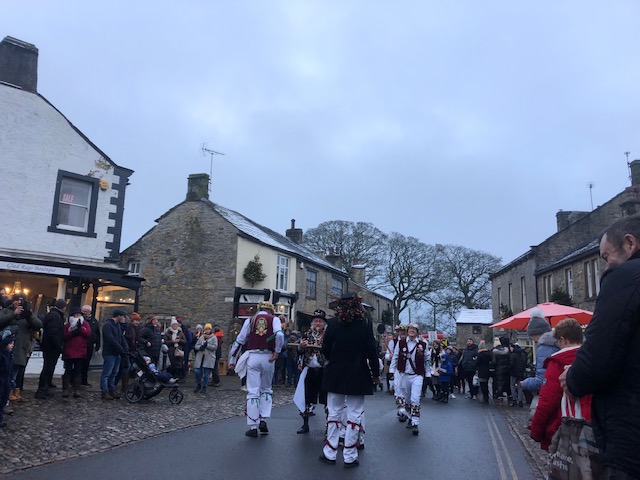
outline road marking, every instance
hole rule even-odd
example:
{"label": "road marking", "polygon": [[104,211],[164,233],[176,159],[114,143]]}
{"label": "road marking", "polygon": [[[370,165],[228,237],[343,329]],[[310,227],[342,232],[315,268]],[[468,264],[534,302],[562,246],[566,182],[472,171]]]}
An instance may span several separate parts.
{"label": "road marking", "polygon": [[[512,459],[507,449],[504,439],[497,426],[493,417],[485,410],[485,417],[494,448],[494,451],[498,465],[500,470],[501,480],[507,480],[507,475],[500,458],[500,453],[502,450],[509,468],[509,472],[513,480],[518,480],[518,476],[513,464]],[[496,439],[497,438],[502,448],[499,451]]]}

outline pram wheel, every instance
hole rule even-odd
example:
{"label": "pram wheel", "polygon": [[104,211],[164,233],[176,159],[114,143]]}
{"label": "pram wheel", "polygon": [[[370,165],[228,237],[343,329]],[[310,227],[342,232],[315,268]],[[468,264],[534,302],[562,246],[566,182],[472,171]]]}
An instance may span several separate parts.
{"label": "pram wheel", "polygon": [[137,403],[141,401],[144,395],[144,386],[139,382],[137,381],[130,384],[127,388],[125,392],[125,396],[127,400],[131,403]]}
{"label": "pram wheel", "polygon": [[169,399],[171,404],[176,404],[176,405],[181,403],[184,397],[184,395],[182,391],[177,388],[171,390],[169,394]]}

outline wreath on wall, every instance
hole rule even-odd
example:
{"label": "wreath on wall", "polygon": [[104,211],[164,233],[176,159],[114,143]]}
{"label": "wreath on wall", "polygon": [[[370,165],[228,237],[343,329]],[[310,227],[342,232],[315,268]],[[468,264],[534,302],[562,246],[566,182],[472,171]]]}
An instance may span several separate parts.
{"label": "wreath on wall", "polygon": [[263,271],[263,266],[260,260],[259,254],[256,254],[253,260],[249,261],[243,273],[243,278],[254,287],[256,283],[263,281],[267,276]]}

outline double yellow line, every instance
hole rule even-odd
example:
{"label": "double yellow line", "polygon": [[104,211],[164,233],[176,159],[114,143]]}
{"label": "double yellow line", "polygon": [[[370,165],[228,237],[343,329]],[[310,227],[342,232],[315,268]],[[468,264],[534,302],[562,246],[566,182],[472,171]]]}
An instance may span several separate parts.
{"label": "double yellow line", "polygon": [[[497,426],[493,417],[489,413],[489,409],[484,409],[485,418],[493,446],[493,448],[500,474],[500,480],[518,480],[518,476],[514,467],[513,462],[506,446],[504,439]],[[508,472],[504,465],[502,459],[504,455],[508,469]],[[509,478],[508,473],[511,475]]]}

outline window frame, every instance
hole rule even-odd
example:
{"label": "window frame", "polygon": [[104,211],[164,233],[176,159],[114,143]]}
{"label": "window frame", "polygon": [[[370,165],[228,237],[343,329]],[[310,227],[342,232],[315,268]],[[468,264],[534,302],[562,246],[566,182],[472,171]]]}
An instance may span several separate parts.
{"label": "window frame", "polygon": [[[62,170],[58,170],[55,193],[50,226],[47,229],[48,232],[96,238],[95,226],[98,196],[99,186],[99,179]],[[62,184],[64,179],[74,180],[87,183],[91,185],[91,189],[88,210],[88,215],[86,231],[75,229],[75,227],[62,225],[58,223],[58,216],[60,208],[60,195]]]}
{"label": "window frame", "polygon": [[573,285],[573,274],[572,269],[573,268],[569,267],[565,269],[565,282],[567,294],[573,299],[574,292]]}
{"label": "window frame", "polygon": [[[140,276],[141,268],[141,262],[137,260],[130,260],[128,263],[128,275],[135,276]],[[138,266],[137,267],[136,271],[132,270],[132,265]]]}
{"label": "window frame", "polygon": [[526,281],[524,276],[521,276],[520,280],[521,292],[521,297],[522,309],[523,311],[527,309],[527,304],[526,285]]}
{"label": "window frame", "polygon": [[[331,292],[335,297],[340,298],[344,292],[344,281],[342,278],[335,276],[332,275],[331,286]],[[340,291],[338,292],[336,288],[337,287],[336,282],[339,282],[340,286]]]}
{"label": "window frame", "polygon": [[[309,269],[307,269],[306,276],[306,283],[305,294],[307,299],[317,299],[317,271]],[[313,275],[313,280],[310,279],[310,275]],[[312,285],[312,288],[309,287]]]}
{"label": "window frame", "polygon": [[[290,257],[279,254],[277,255],[276,272],[276,290],[284,291],[288,291],[288,283],[290,264]],[[285,261],[284,263],[281,263],[281,259]]]}

